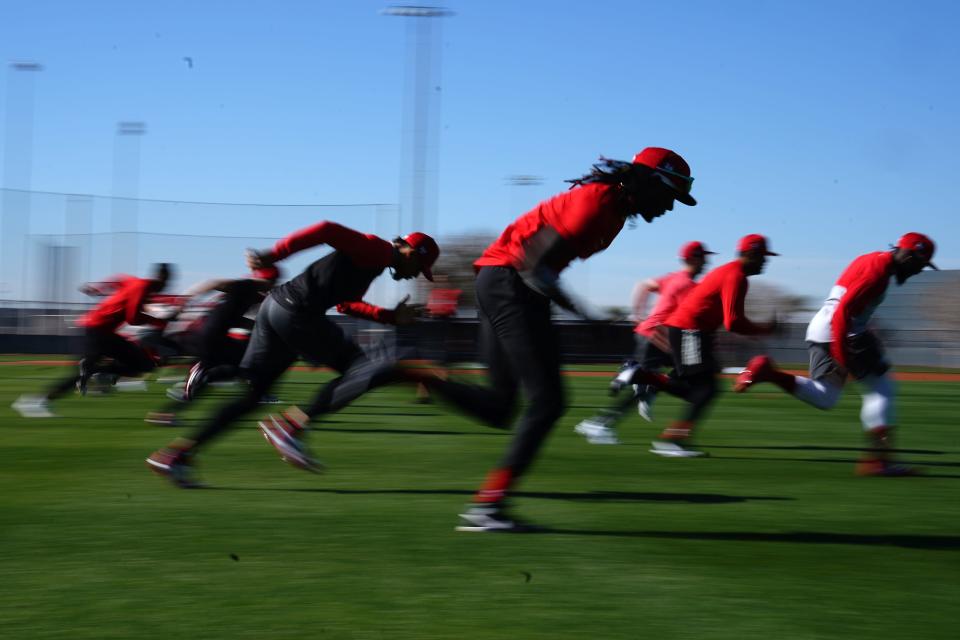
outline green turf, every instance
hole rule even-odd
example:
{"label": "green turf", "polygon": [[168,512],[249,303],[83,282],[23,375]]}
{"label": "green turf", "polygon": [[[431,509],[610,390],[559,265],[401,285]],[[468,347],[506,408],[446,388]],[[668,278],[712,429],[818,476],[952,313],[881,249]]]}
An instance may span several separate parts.
{"label": "green turf", "polygon": [[[105,397],[67,398],[56,405],[63,418],[23,421],[7,408],[16,395],[41,386],[64,367],[4,366],[0,376],[0,638],[411,638],[724,638],[957,638],[960,595],[960,449],[956,429],[958,384],[902,383],[900,399],[903,457],[928,472],[923,479],[859,479],[851,474],[859,445],[859,396],[852,391],[833,412],[815,412],[770,389],[721,397],[700,435],[709,460],[663,460],[646,453],[653,428],[632,414],[622,427],[623,446],[589,446],[571,431],[572,424],[606,402],[603,378],[568,378],[571,406],[515,500],[518,512],[552,530],[535,536],[455,533],[456,514],[507,444],[509,437],[437,407],[412,404],[412,390],[400,387],[376,391],[325,423],[310,441],[330,469],[321,477],[282,465],[248,420],[201,456],[201,471],[211,490],[179,491],[146,471],[142,458],[182,431],[143,424],[143,413],[161,402],[162,387]],[[285,399],[303,402],[322,375],[296,372],[279,389]],[[197,420],[231,392],[222,389],[186,416]],[[679,407],[669,398],[658,404],[658,426]]]}

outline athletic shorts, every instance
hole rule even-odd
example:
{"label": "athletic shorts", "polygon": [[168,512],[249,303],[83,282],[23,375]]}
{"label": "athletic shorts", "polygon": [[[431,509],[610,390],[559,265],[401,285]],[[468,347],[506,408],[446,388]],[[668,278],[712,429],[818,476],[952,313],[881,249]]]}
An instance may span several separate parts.
{"label": "athletic shorts", "polygon": [[713,333],[696,330],[681,329],[676,327],[668,327],[670,343],[673,354],[673,361],[677,376],[681,378],[699,375],[707,373],[712,374],[716,373],[719,369],[713,353]]}
{"label": "athletic shorts", "polygon": [[820,343],[808,342],[810,377],[815,380],[826,380],[842,386],[848,371],[852,377],[859,380],[869,375],[882,375],[890,369],[890,364],[886,359],[882,345],[875,335],[869,332],[848,338],[846,351],[848,366],[845,370],[833,357],[830,352],[830,343]]}

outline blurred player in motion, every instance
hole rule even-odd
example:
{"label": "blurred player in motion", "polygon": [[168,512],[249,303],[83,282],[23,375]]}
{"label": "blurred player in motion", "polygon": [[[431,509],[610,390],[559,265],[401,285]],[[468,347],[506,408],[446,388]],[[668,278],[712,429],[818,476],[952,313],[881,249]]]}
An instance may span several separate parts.
{"label": "blurred player in motion", "polygon": [[259,423],[263,435],[289,464],[316,472],[322,468],[308,451],[304,441],[308,419],[342,407],[372,387],[395,379],[396,361],[370,358],[325,314],[334,305],[339,311],[383,323],[402,324],[413,322],[420,311],[402,301],[393,309],[385,309],[361,301],[373,280],[388,268],[396,280],[411,279],[421,274],[431,279],[431,267],[439,255],[439,247],[430,236],[417,232],[389,241],[330,222],[321,222],[278,241],[273,248],[248,254],[248,267],[263,270],[299,251],[326,244],[335,250],[311,264],[304,272],[273,290],[260,307],[251,339],[239,368],[250,384],[242,397],[221,408],[207,423],[187,439],[178,440],[147,458],[148,467],[182,487],[196,486],[190,466],[197,451],[255,407],[280,376],[301,356],[309,362],[328,366],[342,375],[322,387],[306,411],[295,409]]}
{"label": "blurred player in motion", "polygon": [[[625,369],[639,364],[643,370],[658,371],[664,368],[672,368],[673,361],[666,329],[662,323],[674,310],[682,299],[696,285],[696,279],[707,265],[707,255],[716,255],[698,241],[689,241],[680,248],[679,256],[684,266],[680,270],[640,282],[635,286],[632,304],[634,317],[638,321],[634,331],[637,344],[634,358],[623,365]],[[645,420],[652,421],[652,409],[657,390],[649,385],[637,385],[632,396],[626,395],[598,414],[582,421],[575,426],[575,431],[583,436],[592,444],[619,444],[615,425],[623,416],[628,406],[636,400],[639,413]],[[659,294],[659,298],[649,315],[644,316],[648,299],[651,294]]]}
{"label": "blurred player in motion", "polygon": [[[443,366],[448,366],[450,362],[449,341],[453,319],[457,313],[460,298],[463,292],[451,285],[449,275],[434,273],[434,284],[430,290],[425,307],[426,318],[417,323],[424,357]],[[426,384],[418,383],[416,400],[421,403],[432,402]]]}
{"label": "blurred player in motion", "polygon": [[480,488],[468,509],[461,516],[460,531],[525,531],[532,528],[509,515],[507,500],[510,490],[528,470],[556,422],[566,408],[557,331],[551,320],[551,302],[577,314],[584,315],[562,287],[558,275],[575,259],[585,259],[607,248],[630,218],[640,215],[647,223],[673,209],[675,200],[691,206],[697,204],[690,192],[693,181],[688,164],[678,154],[663,148],[646,148],[630,162],[602,159],[589,174],[574,180],[572,189],[545,201],[507,227],[475,262],[481,357],[488,364],[489,388],[432,379],[428,385],[472,414],[495,424],[508,424],[512,419],[521,387],[528,401],[507,450]]}
{"label": "blurred player in motion", "polygon": [[743,393],[755,384],[770,382],[810,405],[825,410],[834,407],[840,399],[848,373],[863,387],[861,421],[870,448],[856,466],[857,474],[867,476],[896,476],[915,475],[915,469],[892,461],[892,438],[895,424],[894,407],[895,388],[888,372],[890,367],[879,339],[867,328],[873,313],[883,300],[892,277],[899,286],[928,267],[937,269],[932,262],[935,246],[930,237],[911,231],[902,236],[891,250],[868,253],[855,259],[840,276],[824,303],[808,326],[806,336],[809,352],[809,377],[795,376],[777,369],[769,356],[758,356],[752,359],[737,379],[733,390]]}
{"label": "blurred player in motion", "polygon": [[212,292],[219,292],[220,296],[211,310],[200,322],[199,326],[192,335],[182,339],[199,359],[191,369],[183,389],[171,388],[166,394],[174,401],[160,410],[151,412],[145,417],[146,422],[167,425],[175,424],[177,411],[186,403],[192,402],[210,382],[222,381],[236,377],[247,345],[247,340],[239,340],[231,336],[231,329],[252,329],[255,323],[245,316],[251,309],[262,302],[281,274],[276,266],[255,269],[247,278],[209,280],[193,287],[186,292],[187,297],[194,299]]}
{"label": "blurred player in motion", "polygon": [[691,445],[692,436],[697,424],[711,404],[718,390],[717,375],[719,368],[713,350],[714,334],[721,325],[728,331],[745,335],[771,334],[777,323],[755,324],[746,317],[744,307],[749,278],[762,272],[768,256],[779,255],[769,250],[766,238],[758,234],[750,234],[740,239],[737,246],[738,258],[711,271],[689,293],[665,321],[675,369],[673,377],[645,370],[639,365],[623,370],[611,385],[614,392],[630,384],[648,384],[685,400],[688,404],[681,418],[670,423],[652,444],[651,452],[666,457],[697,457],[705,454]]}
{"label": "blurred player in motion", "polygon": [[152,278],[139,278],[131,276],[119,276],[109,289],[109,295],[91,311],[79,318],[76,324],[84,329],[84,346],[77,373],[55,383],[44,395],[22,396],[12,405],[23,417],[53,417],[51,402],[73,388],[85,396],[90,378],[96,374],[112,376],[138,376],[153,370],[156,364],[150,354],[138,344],[118,334],[118,329],[125,324],[164,327],[168,320],[144,314],[144,307],[151,296],[162,291],[172,277],[172,265],[161,263],[154,265]]}

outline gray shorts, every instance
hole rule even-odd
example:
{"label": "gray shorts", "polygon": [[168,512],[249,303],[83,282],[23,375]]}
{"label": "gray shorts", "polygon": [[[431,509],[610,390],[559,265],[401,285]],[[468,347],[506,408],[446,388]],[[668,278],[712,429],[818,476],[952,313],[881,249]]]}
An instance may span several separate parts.
{"label": "gray shorts", "polygon": [[808,342],[810,377],[815,380],[829,381],[839,385],[843,384],[848,372],[854,379],[859,380],[869,375],[882,375],[890,369],[890,363],[886,360],[882,344],[870,331],[851,338],[846,346],[848,365],[846,369],[836,362],[830,352],[831,343],[820,343]]}
{"label": "gray shorts", "polygon": [[830,343],[822,343],[808,342],[809,364],[809,370],[810,378],[837,386],[843,386],[847,373],[845,369],[837,363],[830,353]]}

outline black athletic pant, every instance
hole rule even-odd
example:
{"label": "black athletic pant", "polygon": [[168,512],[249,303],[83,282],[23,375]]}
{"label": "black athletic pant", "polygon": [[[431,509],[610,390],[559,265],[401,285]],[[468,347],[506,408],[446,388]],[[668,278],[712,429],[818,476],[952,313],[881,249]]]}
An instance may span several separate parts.
{"label": "black athletic pant", "polygon": [[[196,352],[200,358],[199,363],[204,367],[205,375],[205,383],[193,390],[191,398],[185,402],[192,402],[202,395],[208,383],[233,379],[239,376],[239,366],[246,350],[247,342],[220,335],[210,336],[201,335],[196,339],[197,347]],[[178,400],[171,400],[162,406],[160,411],[166,413],[176,413],[184,407],[184,401]]]}
{"label": "black athletic pant", "polygon": [[[155,363],[145,350],[132,341],[126,339],[110,330],[94,328],[87,328],[85,332],[83,354],[80,363],[81,369],[88,375],[102,373],[120,376],[134,376],[149,372],[155,368]],[[78,373],[62,379],[50,388],[46,398],[53,400],[73,388],[80,377]],[[100,362],[105,358],[113,359],[108,363]]]}
{"label": "black athletic pant", "polygon": [[533,461],[555,423],[565,410],[565,394],[560,371],[560,350],[557,332],[551,321],[549,299],[527,287],[514,269],[505,267],[482,267],[476,281],[479,327],[479,346],[481,357],[488,365],[489,387],[447,382],[430,383],[429,387],[475,416],[495,426],[502,426],[508,423],[516,409],[518,390],[522,387],[527,403],[510,444],[497,466],[510,469],[514,479],[523,474]]}
{"label": "black athletic pant", "polygon": [[262,397],[299,356],[315,364],[328,366],[342,374],[321,388],[306,411],[307,415],[313,417],[342,408],[368,390],[391,380],[395,370],[394,360],[367,358],[360,348],[345,336],[340,328],[324,315],[300,313],[286,309],[269,296],[262,305],[258,313],[254,330],[240,366],[240,375],[249,381],[249,386],[241,397],[222,407],[211,420],[190,438],[198,445],[206,443],[229,427],[233,422],[256,407]]}

